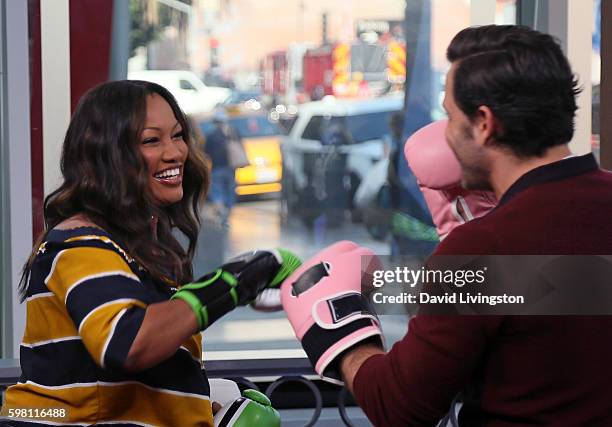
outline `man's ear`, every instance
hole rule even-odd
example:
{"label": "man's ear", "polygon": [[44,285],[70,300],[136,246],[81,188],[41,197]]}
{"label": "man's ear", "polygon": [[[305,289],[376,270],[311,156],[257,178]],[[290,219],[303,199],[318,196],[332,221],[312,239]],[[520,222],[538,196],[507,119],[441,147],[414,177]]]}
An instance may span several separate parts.
{"label": "man's ear", "polygon": [[476,131],[479,137],[476,139],[485,145],[493,141],[498,133],[498,129],[499,124],[492,111],[488,106],[481,105],[476,112],[474,122]]}

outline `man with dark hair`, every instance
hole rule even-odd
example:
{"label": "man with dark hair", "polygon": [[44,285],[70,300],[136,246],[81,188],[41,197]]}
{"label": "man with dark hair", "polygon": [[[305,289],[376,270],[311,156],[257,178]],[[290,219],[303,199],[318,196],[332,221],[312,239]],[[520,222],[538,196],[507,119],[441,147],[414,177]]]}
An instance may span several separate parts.
{"label": "man with dark hair", "polygon": [[[452,41],[447,53],[452,66],[448,74],[444,104],[450,118],[445,137],[462,166],[462,182],[467,189],[493,190],[500,203],[492,212],[455,229],[439,245],[434,255],[583,255],[612,253],[612,174],[599,169],[593,155],[573,156],[567,146],[573,135],[578,85],[558,43],[550,36],[522,26],[487,26],[463,30]],[[417,316],[410,321],[408,334],[386,354],[376,340],[375,323],[362,312],[358,320],[367,325],[368,339],[359,339],[359,328],[353,327],[349,346],[341,347],[342,328],[334,329],[335,339],[321,330],[316,341],[309,329],[302,342],[309,356],[309,343],[333,342],[327,351],[319,347],[320,361],[315,367],[329,373],[337,365],[345,382],[366,414],[378,426],[434,425],[446,414],[455,396],[462,391],[463,403],[459,416],[460,426],[519,426],[534,425],[571,426],[612,425],[612,343],[608,331],[612,330],[612,317],[578,316]],[[308,292],[319,292],[318,298],[326,299],[326,289],[355,288],[355,276],[341,277],[330,267],[324,286],[313,285]],[[297,327],[296,316],[287,310],[290,321]]]}

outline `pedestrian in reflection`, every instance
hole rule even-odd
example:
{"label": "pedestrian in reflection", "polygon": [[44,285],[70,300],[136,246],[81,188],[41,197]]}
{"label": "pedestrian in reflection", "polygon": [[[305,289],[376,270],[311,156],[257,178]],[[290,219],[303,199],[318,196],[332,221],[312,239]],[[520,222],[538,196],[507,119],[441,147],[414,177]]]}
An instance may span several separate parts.
{"label": "pedestrian in reflection", "polygon": [[208,196],[209,201],[213,204],[221,219],[225,223],[235,202],[236,196],[236,188],[235,171],[230,164],[230,160],[228,156],[228,143],[231,137],[235,137],[228,123],[228,115],[222,110],[218,110],[213,117],[213,121],[215,128],[212,132],[206,135],[205,139],[204,150],[212,163],[210,192]]}
{"label": "pedestrian in reflection", "polygon": [[438,237],[429,211],[414,175],[403,155],[404,141],[403,135],[404,127],[404,112],[396,112],[390,118],[389,125],[391,139],[387,180],[390,190],[390,204],[391,216],[390,220],[391,242],[391,255],[395,257],[407,255],[421,257],[429,255],[437,245]]}

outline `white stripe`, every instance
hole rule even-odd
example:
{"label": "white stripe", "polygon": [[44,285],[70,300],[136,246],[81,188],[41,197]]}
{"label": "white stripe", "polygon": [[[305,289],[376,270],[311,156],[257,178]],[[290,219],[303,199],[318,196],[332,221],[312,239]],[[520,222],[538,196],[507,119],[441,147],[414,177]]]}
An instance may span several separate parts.
{"label": "white stripe", "polygon": [[120,270],[116,270],[112,271],[107,271],[100,273],[95,274],[84,277],[75,282],[67,289],[64,303],[66,304],[68,296],[72,290],[84,282],[90,280],[117,275],[125,277],[133,280],[140,283],[140,279],[132,273],[128,273],[124,271]]}
{"label": "white stripe", "polygon": [[62,255],[67,250],[63,250],[59,252],[58,253],[53,260],[50,270],[49,274],[47,276],[44,281],[45,284],[48,288],[48,282],[53,274],[56,267],[56,265]]}
{"label": "white stripe", "polygon": [[122,254],[126,261],[130,263],[135,260],[129,256],[122,248],[111,239],[105,236],[93,235],[86,235],[84,236],[79,236],[66,239],[66,242],[78,241],[95,240],[99,240],[111,245]]}
{"label": "white stripe", "polygon": [[474,218],[474,217],[466,201],[463,196],[458,196],[458,202],[462,204],[461,205],[466,216],[468,221],[472,221]]}
{"label": "white stripe", "polygon": [[191,397],[203,400],[210,400],[209,396],[205,395],[201,395],[193,393],[182,392],[166,389],[152,387],[140,382],[134,381],[124,381],[122,382],[111,383],[105,382],[98,382],[97,384],[101,386],[107,386],[111,387],[115,386],[132,384],[136,384],[153,391],[159,391],[168,394],[185,397]]}
{"label": "white stripe", "polygon": [[33,295],[27,298],[26,297],[26,302],[29,302],[39,298],[42,298],[51,297],[55,295],[53,292],[44,292],[46,293],[41,293]]}
{"label": "white stripe", "polygon": [[68,384],[57,386],[47,386],[36,383],[29,380],[24,383],[19,381],[17,384],[26,385],[31,385],[45,389],[52,390],[59,390],[77,388],[90,387],[98,385],[96,382],[88,383],[76,383]]}
{"label": "white stripe", "polygon": [[91,311],[84,317],[78,326],[78,330],[81,335],[81,330],[83,325],[88,318],[94,313],[99,310],[110,305],[121,303],[136,302],[142,302],[140,301],[135,299],[129,298],[123,298],[111,301],[102,304]]}
{"label": "white stripe", "polygon": [[210,396],[192,393],[182,392],[160,388],[152,387],[140,382],[136,381],[107,382],[103,382],[99,381],[90,383],[75,383],[58,386],[46,386],[30,381],[26,381],[25,383],[19,382],[16,384],[25,385],[31,385],[49,390],[58,390],[88,387],[96,386],[111,387],[134,384],[150,390],[173,395],[185,397],[191,397],[203,400],[210,400]]}
{"label": "white stripe", "polygon": [[242,414],[246,407],[250,402],[249,400],[244,400],[241,404],[235,413],[227,424],[228,426],[232,426],[238,419]]}
{"label": "white stripe", "polygon": [[460,215],[458,210],[457,207],[457,203],[459,203],[459,201],[457,197],[451,204],[451,211],[456,220],[461,224],[465,224],[465,219]]}
{"label": "white stripe", "polygon": [[21,343],[21,346],[29,348],[31,348],[48,344],[74,340],[81,340],[81,336],[66,336],[68,337],[63,337],[59,338],[40,341],[33,343]]}
{"label": "white stripe", "polygon": [[103,368],[105,368],[105,364],[104,362],[105,358],[105,354],[107,350],[109,344],[114,334],[117,325],[123,315],[127,312],[128,308],[124,308],[116,315],[111,327],[111,329],[105,343],[104,343],[101,354],[100,365]]}

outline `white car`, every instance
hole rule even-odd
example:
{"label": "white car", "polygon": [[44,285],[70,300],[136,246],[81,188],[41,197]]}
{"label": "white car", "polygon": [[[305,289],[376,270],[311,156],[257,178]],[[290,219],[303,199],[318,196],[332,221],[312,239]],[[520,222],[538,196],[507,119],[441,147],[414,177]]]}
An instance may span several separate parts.
{"label": "white car", "polygon": [[296,121],[281,146],[283,158],[282,211],[284,215],[290,216],[297,215],[308,225],[323,213],[327,214],[327,223],[338,225],[343,219],[345,212],[354,208],[353,197],[360,183],[373,165],[385,155],[385,146],[390,140],[389,120],[391,115],[403,109],[403,94],[363,100],[342,100],[330,99],[302,104],[299,108]]}
{"label": "white car", "polygon": [[227,88],[206,86],[193,72],[181,70],[144,70],[142,71],[132,71],[128,73],[128,80],[142,80],[156,83],[164,87],[173,94],[182,110],[187,114],[192,114],[207,113],[213,111],[216,105],[226,100],[231,95],[231,90]]}

